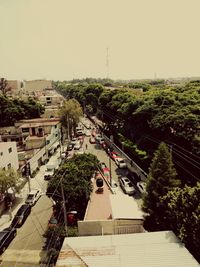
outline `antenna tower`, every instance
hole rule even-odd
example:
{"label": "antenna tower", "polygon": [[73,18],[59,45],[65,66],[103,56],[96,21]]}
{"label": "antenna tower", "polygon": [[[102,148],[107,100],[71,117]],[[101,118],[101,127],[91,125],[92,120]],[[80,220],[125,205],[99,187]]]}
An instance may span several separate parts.
{"label": "antenna tower", "polygon": [[106,57],[106,77],[108,80],[109,76],[109,49],[107,46],[106,52],[107,50]]}

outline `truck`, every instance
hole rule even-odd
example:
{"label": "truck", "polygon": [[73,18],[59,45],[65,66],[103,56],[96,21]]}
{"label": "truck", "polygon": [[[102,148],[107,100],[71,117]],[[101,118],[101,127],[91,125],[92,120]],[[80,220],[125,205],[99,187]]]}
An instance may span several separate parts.
{"label": "truck", "polygon": [[58,159],[53,161],[49,161],[49,162],[46,166],[46,168],[44,176],[44,180],[49,180],[53,177],[55,172],[59,167],[59,163],[60,163]]}

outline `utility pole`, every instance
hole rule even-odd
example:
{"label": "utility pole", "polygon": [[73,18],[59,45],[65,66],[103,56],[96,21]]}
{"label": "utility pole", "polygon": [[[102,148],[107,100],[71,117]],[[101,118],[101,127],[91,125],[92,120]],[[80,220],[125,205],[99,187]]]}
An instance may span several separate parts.
{"label": "utility pole", "polygon": [[112,176],[111,163],[111,158],[109,156],[109,164],[110,178],[110,184],[112,188]]}
{"label": "utility pole", "polygon": [[65,228],[64,226],[65,230],[65,235],[68,236],[68,232],[67,221],[67,215],[65,203],[65,197],[63,188],[62,179],[61,177],[61,191],[63,202],[64,217],[64,222]]}
{"label": "utility pole", "polygon": [[67,133],[68,137],[67,135],[68,139],[68,143],[70,141],[70,137],[69,128],[69,114],[67,114]]}
{"label": "utility pole", "polygon": [[107,70],[106,73],[107,71],[106,76],[107,80],[109,77],[109,49],[107,46],[106,52],[107,50],[106,59],[106,66]]}
{"label": "utility pole", "polygon": [[26,161],[25,164],[25,174],[27,179],[29,192],[31,191],[30,180],[30,173],[31,175],[30,170],[30,163]]}

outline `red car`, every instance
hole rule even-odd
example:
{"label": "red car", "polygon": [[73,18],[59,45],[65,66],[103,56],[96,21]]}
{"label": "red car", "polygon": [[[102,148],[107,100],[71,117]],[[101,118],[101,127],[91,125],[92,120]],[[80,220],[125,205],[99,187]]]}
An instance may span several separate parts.
{"label": "red car", "polygon": [[89,140],[89,141],[91,144],[95,144],[96,142],[95,138],[94,137],[90,137]]}
{"label": "red car", "polygon": [[113,151],[110,153],[110,157],[114,160],[118,157],[120,157],[120,156],[117,152]]}

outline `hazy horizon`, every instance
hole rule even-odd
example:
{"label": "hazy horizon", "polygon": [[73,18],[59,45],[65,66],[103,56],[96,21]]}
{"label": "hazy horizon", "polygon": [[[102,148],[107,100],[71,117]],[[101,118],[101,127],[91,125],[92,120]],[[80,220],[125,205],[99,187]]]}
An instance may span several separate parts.
{"label": "hazy horizon", "polygon": [[199,12],[200,8],[200,1],[196,0],[118,0],[87,0],[83,1],[79,0],[20,0],[16,1],[8,0],[0,0],[1,15],[0,20],[0,27],[2,38],[0,45],[0,55],[1,61],[0,76],[10,80],[35,80],[40,79],[55,80],[62,80],[83,79],[88,77],[99,78],[109,78],[115,80],[158,79],[199,77],[200,63],[200,38],[198,34],[200,22]]}

